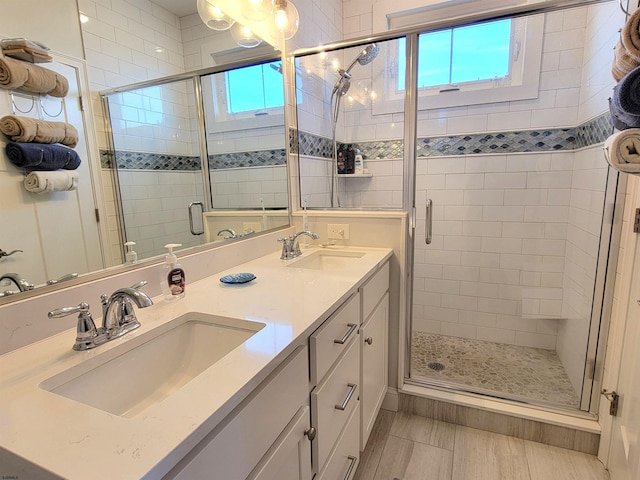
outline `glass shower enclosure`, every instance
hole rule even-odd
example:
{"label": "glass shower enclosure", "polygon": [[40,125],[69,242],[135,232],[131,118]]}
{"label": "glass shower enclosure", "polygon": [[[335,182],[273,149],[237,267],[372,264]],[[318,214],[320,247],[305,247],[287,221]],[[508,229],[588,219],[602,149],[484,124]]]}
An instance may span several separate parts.
{"label": "glass shower enclosure", "polygon": [[[301,203],[311,208],[349,208],[406,211],[413,220],[407,233],[410,255],[406,330],[405,381],[429,387],[483,395],[555,409],[594,411],[604,329],[601,325],[602,311],[607,309],[609,265],[613,260],[613,207],[622,189],[617,174],[610,170],[601,153],[601,144],[612,132],[606,100],[614,81],[607,74],[622,14],[614,1],[594,5],[546,11],[424,29],[310,53],[304,52],[296,58],[298,96],[304,100],[297,105]],[[361,150],[368,177],[338,173],[336,151]],[[379,52],[365,66],[351,63],[371,51],[373,43]]]}

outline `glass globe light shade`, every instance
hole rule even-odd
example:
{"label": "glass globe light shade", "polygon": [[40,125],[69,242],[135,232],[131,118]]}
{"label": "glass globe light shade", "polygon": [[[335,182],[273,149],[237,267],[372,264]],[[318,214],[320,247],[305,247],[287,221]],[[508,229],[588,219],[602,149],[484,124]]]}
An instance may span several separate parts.
{"label": "glass globe light shade", "polygon": [[240,46],[246,48],[254,48],[262,43],[262,39],[255,34],[251,29],[237,22],[230,30],[231,35],[235,42]]}
{"label": "glass globe light shade", "polygon": [[242,0],[241,4],[241,8],[242,14],[246,19],[256,21],[261,21],[266,19],[270,13],[272,5],[270,0]]}
{"label": "glass globe light shade", "polygon": [[197,0],[197,8],[199,16],[208,28],[219,31],[224,31],[229,29],[234,25],[235,21],[223,12],[220,8],[206,0]]}
{"label": "glass globe light shade", "polygon": [[278,39],[289,40],[297,33],[299,25],[299,15],[295,6],[291,1],[285,0],[274,0],[273,10],[269,22],[269,33],[273,38]]}

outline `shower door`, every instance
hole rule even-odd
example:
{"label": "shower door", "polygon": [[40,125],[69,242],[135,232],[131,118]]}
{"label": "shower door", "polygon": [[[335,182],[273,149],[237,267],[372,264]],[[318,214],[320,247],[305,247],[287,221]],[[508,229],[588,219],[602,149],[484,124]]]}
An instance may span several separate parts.
{"label": "shower door", "polygon": [[196,87],[193,78],[162,84],[152,85],[106,95],[112,133],[113,149],[117,183],[119,187],[121,215],[123,242],[132,241],[136,243],[134,249],[140,259],[159,255],[165,252],[164,245],[170,243],[180,243],[184,248],[204,244],[202,212],[208,201],[207,196],[208,188],[205,184],[206,176],[203,171],[207,163],[201,161],[198,124]]}
{"label": "shower door", "polygon": [[[606,5],[454,28],[419,35],[416,81],[418,85],[415,196],[416,225],[413,240],[413,281],[408,363],[409,381],[557,408],[589,410],[600,318],[597,314],[602,304],[602,289],[611,225],[604,220],[605,193],[614,194],[616,181],[602,157],[600,145],[611,131],[605,98],[589,108],[601,114],[582,115],[581,79],[594,62],[607,63],[607,58],[585,59],[569,45],[569,37],[588,41],[590,8],[598,9],[603,16],[614,14]],[[555,62],[553,75],[545,73],[554,59],[571,57],[579,56],[567,64]],[[557,46],[542,48],[552,35]]]}

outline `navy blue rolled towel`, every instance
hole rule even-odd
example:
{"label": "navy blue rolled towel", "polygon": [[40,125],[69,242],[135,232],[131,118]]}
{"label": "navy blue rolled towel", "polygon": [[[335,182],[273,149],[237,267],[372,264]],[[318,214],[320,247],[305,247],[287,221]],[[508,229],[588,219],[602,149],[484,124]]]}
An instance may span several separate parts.
{"label": "navy blue rolled towel", "polygon": [[610,100],[610,110],[614,125],[619,130],[624,130],[630,128],[636,128],[640,127],[640,67],[637,67],[622,78],[614,88],[612,97]]}
{"label": "navy blue rolled towel", "polygon": [[70,170],[74,170],[78,168],[81,162],[79,155],[72,149],[63,145],[56,144],[23,143],[11,142],[6,145],[6,153],[10,161],[17,167],[24,168],[28,171],[51,171],[61,169]]}

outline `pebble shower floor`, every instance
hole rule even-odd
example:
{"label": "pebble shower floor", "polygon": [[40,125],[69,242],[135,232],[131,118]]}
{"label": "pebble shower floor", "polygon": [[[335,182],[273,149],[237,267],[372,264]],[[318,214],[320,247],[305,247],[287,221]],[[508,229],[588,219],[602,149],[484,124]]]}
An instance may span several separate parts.
{"label": "pebble shower floor", "polygon": [[511,345],[414,331],[412,338],[412,379],[432,379],[505,394],[516,399],[525,399],[575,408],[579,407],[579,399],[556,353],[550,350]]}

